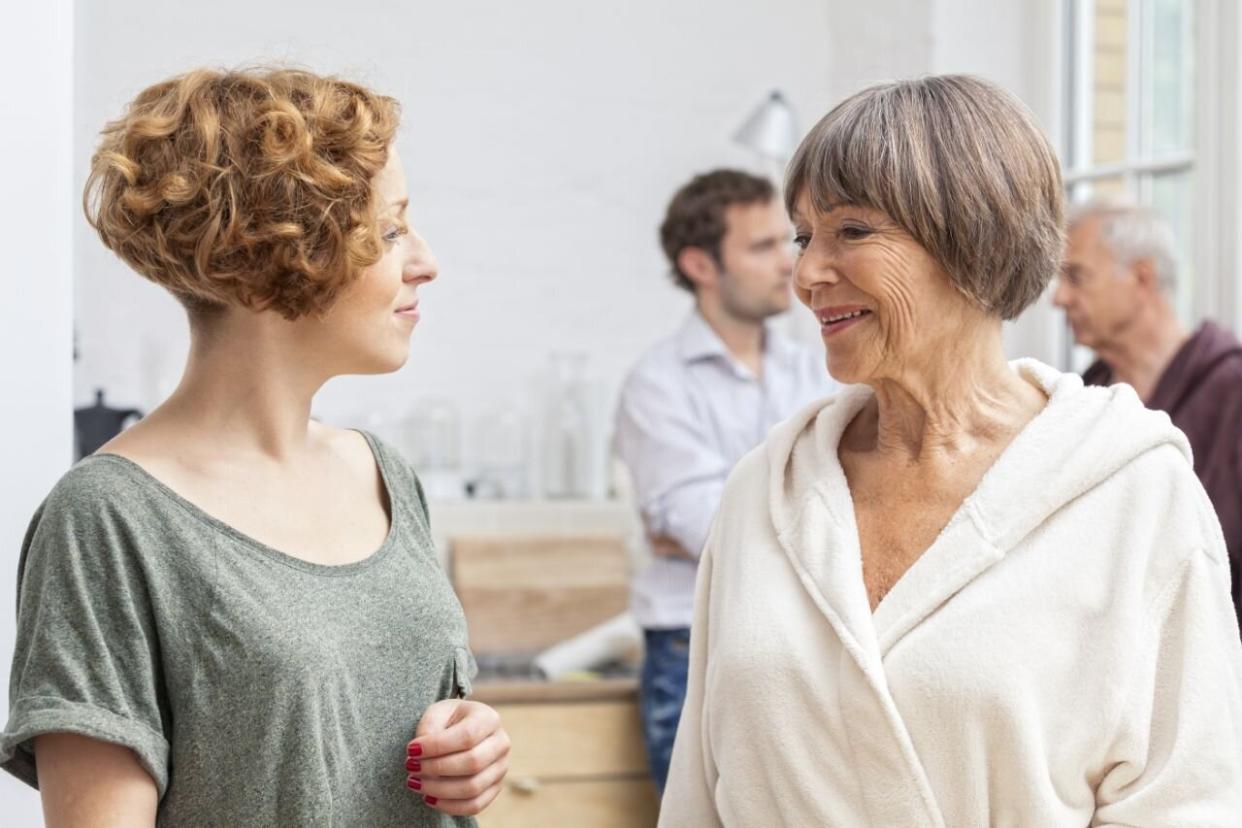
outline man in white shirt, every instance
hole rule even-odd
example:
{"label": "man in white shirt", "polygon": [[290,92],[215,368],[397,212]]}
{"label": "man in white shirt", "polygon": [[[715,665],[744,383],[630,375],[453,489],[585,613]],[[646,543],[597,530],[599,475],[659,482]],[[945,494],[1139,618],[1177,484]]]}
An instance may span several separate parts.
{"label": "man in white shirt", "polygon": [[658,788],[663,789],[684,696],[697,562],[728,474],[737,460],[763,440],[769,429],[807,403],[831,394],[836,387],[827,373],[822,347],[807,348],[770,329],[766,320],[790,307],[793,265],[789,222],[769,180],[735,170],[717,170],[695,177],[675,194],[659,231],[675,284],[695,295],[695,307],[677,333],[655,346],[640,359],[621,389],[616,420],[616,451],[629,470],[654,558],[633,584],[632,611],[645,632],[646,653],[641,682],[641,711],[652,773]]}

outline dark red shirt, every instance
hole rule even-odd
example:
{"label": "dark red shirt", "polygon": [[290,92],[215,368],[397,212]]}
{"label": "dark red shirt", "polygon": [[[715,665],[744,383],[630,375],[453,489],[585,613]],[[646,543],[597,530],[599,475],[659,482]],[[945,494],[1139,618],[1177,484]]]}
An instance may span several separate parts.
{"label": "dark red shirt", "polygon": [[[1186,435],[1191,446],[1195,471],[1215,508],[1223,529],[1232,571],[1232,596],[1242,626],[1242,344],[1231,333],[1211,322],[1205,322],[1179,349],[1161,376],[1146,406],[1168,413],[1174,425]],[[1098,360],[1084,374],[1085,384],[1109,385],[1115,382],[1111,368]]]}

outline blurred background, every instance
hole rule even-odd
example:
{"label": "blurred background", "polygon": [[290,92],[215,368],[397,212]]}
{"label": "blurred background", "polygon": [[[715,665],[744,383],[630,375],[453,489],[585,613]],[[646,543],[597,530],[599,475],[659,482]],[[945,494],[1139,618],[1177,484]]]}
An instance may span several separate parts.
{"label": "blurred background", "polygon": [[[513,613],[541,613],[549,629],[526,641],[495,640],[493,670],[619,613],[635,555],[633,510],[606,448],[618,383],[640,353],[679,324],[692,300],[670,282],[655,232],[669,197],[692,174],[725,164],[776,177],[780,157],[735,137],[777,91],[784,106],[775,117],[795,119],[797,138],[844,96],[876,81],[941,72],[972,72],[999,83],[1027,103],[1060,152],[1071,199],[1121,192],[1160,211],[1172,222],[1181,246],[1177,308],[1188,327],[1208,317],[1237,332],[1242,321],[1239,269],[1239,8],[1227,0],[799,0],[721,3],[704,0],[648,0],[596,5],[557,0],[430,2],[218,0],[209,4],[138,0],[50,0],[6,5],[0,53],[4,68],[3,300],[0,305],[3,448],[0,463],[0,626],[0,676],[8,676],[18,547],[27,521],[40,499],[75,458],[73,410],[98,406],[88,423],[121,426],[159,402],[177,382],[189,340],[184,315],[168,294],[137,277],[103,248],[81,216],[80,193],[97,133],[144,85],[193,67],[282,62],[354,78],[402,101],[403,121],[397,142],[410,178],[412,224],[438,254],[442,276],[422,293],[423,315],[407,366],[393,375],[336,379],[316,401],[317,419],[373,429],[408,453],[428,481],[435,529],[471,617],[472,637],[489,642],[488,616],[510,627]],[[641,751],[629,743],[633,687],[622,674],[577,695],[500,690],[495,703],[517,705],[518,726],[544,742],[578,716],[590,745],[560,745],[511,774],[525,812],[493,817],[493,824],[558,824],[556,812],[592,813],[555,786],[577,779],[573,795],[624,803],[642,785]],[[1090,357],[1073,346],[1062,314],[1045,298],[1005,330],[1008,352],[1080,371]],[[6,776],[0,779],[5,825],[38,824],[37,796]],[[818,328],[796,311],[780,323],[795,336],[818,343]],[[497,570],[521,548],[556,557]],[[451,561],[454,540],[478,558]],[[539,537],[584,539],[560,547]]]}

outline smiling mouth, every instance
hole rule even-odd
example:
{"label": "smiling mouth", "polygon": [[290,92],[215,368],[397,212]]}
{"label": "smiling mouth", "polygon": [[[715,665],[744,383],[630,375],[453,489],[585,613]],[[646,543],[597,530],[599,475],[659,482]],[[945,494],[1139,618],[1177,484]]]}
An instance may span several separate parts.
{"label": "smiling mouth", "polygon": [[861,309],[845,313],[830,315],[820,315],[821,324],[831,324],[844,321],[850,319],[857,318],[870,313],[870,310]]}
{"label": "smiling mouth", "polygon": [[824,336],[830,335],[852,326],[867,316],[871,315],[872,311],[862,308],[845,311],[831,312],[827,309],[816,312],[816,316],[821,325],[821,331]]}

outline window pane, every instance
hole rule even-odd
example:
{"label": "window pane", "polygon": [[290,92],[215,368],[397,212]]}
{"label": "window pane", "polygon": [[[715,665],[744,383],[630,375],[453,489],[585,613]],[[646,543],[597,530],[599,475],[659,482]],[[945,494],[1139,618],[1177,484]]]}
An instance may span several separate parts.
{"label": "window pane", "polygon": [[1093,165],[1108,165],[1124,163],[1127,159],[1128,113],[1128,21],[1126,0],[1096,0],[1093,19],[1094,35],[1092,62],[1093,88],[1091,92],[1092,151],[1090,156]]}
{"label": "window pane", "polygon": [[1133,194],[1130,190],[1125,177],[1119,175],[1100,178],[1082,182],[1075,189],[1072,200],[1078,202],[1096,198],[1115,199],[1134,199]]}
{"label": "window pane", "polygon": [[1170,223],[1177,243],[1177,282],[1174,296],[1179,317],[1185,325],[1190,326],[1198,317],[1195,306],[1195,278],[1192,245],[1193,220],[1192,175],[1188,172],[1154,176],[1151,181],[1151,207]]}
{"label": "window pane", "polygon": [[1145,120],[1144,141],[1146,154],[1157,156],[1190,151],[1192,138],[1191,77],[1192,69],[1190,35],[1193,4],[1179,0],[1147,0],[1150,23],[1144,27],[1148,33],[1150,62],[1144,72],[1144,99],[1151,113]]}

